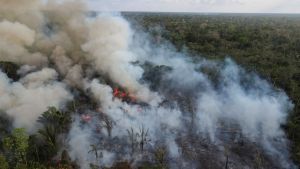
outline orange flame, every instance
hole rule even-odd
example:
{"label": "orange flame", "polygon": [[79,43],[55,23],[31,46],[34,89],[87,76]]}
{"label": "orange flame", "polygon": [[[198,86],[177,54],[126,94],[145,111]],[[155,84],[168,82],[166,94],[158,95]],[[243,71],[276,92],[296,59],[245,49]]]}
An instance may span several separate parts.
{"label": "orange flame", "polygon": [[122,100],[123,101],[137,102],[135,101],[137,100],[136,97],[124,91],[119,90],[119,88],[114,88],[113,92],[113,96],[118,98]]}
{"label": "orange flame", "polygon": [[117,88],[115,88],[113,92],[114,97],[117,97],[119,94],[119,89]]}

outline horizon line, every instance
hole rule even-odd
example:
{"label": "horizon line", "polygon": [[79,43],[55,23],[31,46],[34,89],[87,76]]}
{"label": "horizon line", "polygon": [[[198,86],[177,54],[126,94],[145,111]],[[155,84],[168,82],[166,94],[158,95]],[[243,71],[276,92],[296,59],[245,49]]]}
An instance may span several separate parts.
{"label": "horizon line", "polygon": [[151,11],[133,10],[124,10],[120,11],[108,10],[90,10],[90,12],[105,12],[122,13],[126,12],[133,13],[180,13],[203,14],[272,14],[279,15],[281,14],[286,15],[284,14],[293,15],[300,15],[300,12],[297,13],[293,12],[208,12],[190,11]]}

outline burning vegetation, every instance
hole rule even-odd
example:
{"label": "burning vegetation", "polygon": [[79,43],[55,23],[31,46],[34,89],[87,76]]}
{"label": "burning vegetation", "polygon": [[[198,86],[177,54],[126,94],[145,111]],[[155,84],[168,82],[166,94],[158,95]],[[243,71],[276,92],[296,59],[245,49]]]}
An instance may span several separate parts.
{"label": "burning vegetation", "polygon": [[238,169],[243,168],[297,168],[290,159],[287,139],[281,126],[285,124],[289,112],[293,106],[286,94],[255,74],[247,71],[237,65],[229,58],[219,61],[213,61],[202,58],[195,59],[186,54],[178,52],[168,43],[153,44],[147,34],[134,30],[128,21],[119,15],[99,13],[91,16],[85,10],[84,3],[77,1],[42,1],[34,0],[24,1],[12,0],[10,1],[0,1],[0,58],[2,62],[0,76],[0,137],[0,168],[117,168],[234,168]]}
{"label": "burning vegetation", "polygon": [[119,100],[124,101],[130,103],[136,103],[137,101],[136,97],[131,94],[130,94],[127,92],[123,91],[116,87],[117,88],[114,88],[113,92],[113,96],[116,98],[121,99]]}

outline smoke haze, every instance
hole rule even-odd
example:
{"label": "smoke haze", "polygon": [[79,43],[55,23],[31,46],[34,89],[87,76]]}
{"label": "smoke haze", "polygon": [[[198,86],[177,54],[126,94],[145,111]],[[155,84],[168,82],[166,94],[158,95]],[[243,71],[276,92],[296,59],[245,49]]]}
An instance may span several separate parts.
{"label": "smoke haze", "polygon": [[[8,78],[4,72],[0,72],[0,111],[13,118],[13,127],[25,127],[29,133],[34,133],[40,126],[35,122],[50,105],[63,109],[67,102],[79,99],[77,93],[84,93],[91,102],[95,102],[97,108],[86,108],[74,112],[72,126],[67,136],[68,143],[64,145],[73,160],[77,161],[83,169],[88,168],[89,164],[111,166],[114,162],[128,160],[134,165],[145,159],[153,159],[152,155],[145,155],[147,151],[152,152],[159,146],[166,146],[169,161],[178,161],[169,166],[173,168],[197,168],[205,165],[190,160],[184,153],[184,144],[188,146],[199,145],[202,139],[214,148],[216,158],[225,159],[225,150],[229,143],[230,137],[234,137],[232,142],[243,140],[244,142],[262,147],[263,152],[273,158],[273,166],[280,168],[293,168],[294,166],[289,157],[288,144],[281,126],[286,123],[288,112],[292,110],[293,106],[288,97],[282,90],[276,89],[257,75],[246,71],[228,58],[223,61],[211,61],[203,58],[195,59],[184,53],[176,52],[170,44],[166,43],[155,44],[148,36],[133,29],[132,25],[120,15],[106,14],[99,14],[94,17],[88,16],[83,2],[67,0],[63,1],[38,1],[0,0],[0,60],[12,62],[20,66],[18,73],[20,77],[16,82]],[[125,91],[131,95],[126,100],[115,95],[115,88]],[[90,145],[98,145],[97,150],[102,157],[98,159],[90,152]],[[91,121],[83,122],[82,115],[92,117]],[[250,167],[246,164],[236,161],[240,167]],[[195,140],[186,143],[190,137]],[[234,131],[225,134],[229,129]]]}

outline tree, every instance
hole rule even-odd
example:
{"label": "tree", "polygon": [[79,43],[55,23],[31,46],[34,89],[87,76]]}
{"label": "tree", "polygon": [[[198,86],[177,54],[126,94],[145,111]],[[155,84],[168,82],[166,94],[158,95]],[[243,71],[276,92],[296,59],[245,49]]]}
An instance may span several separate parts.
{"label": "tree", "polygon": [[9,162],[14,166],[16,166],[16,168],[21,168],[27,165],[27,156],[26,156],[28,148],[28,141],[29,137],[26,132],[24,128],[15,128],[12,132],[10,136],[7,137],[3,139],[4,146],[9,155]]}
{"label": "tree", "polygon": [[0,169],[8,169],[9,167],[8,162],[7,164],[6,158],[2,155],[0,153]]}
{"label": "tree", "polygon": [[131,145],[131,149],[132,153],[131,151],[132,155],[135,151],[137,143],[137,133],[134,132],[133,128],[129,129],[131,130],[127,129],[129,141]]}
{"label": "tree", "polygon": [[58,133],[62,133],[68,131],[69,127],[69,125],[71,122],[71,117],[69,113],[67,112],[63,112],[58,110],[57,108],[53,107],[49,107],[47,111],[43,113],[41,117],[39,117],[38,122],[44,125],[45,126],[53,126]]}
{"label": "tree", "polygon": [[148,137],[148,133],[149,129],[146,130],[143,125],[142,128],[139,129],[139,133],[137,133],[137,137],[139,138],[139,142],[140,148],[142,152],[144,151],[144,147],[150,140]]}
{"label": "tree", "polygon": [[54,156],[58,154],[57,153],[61,145],[63,144],[61,139],[58,139],[58,136],[64,133],[68,132],[71,121],[71,117],[69,113],[60,111],[57,108],[53,107],[48,107],[50,108],[46,111],[39,117],[38,122],[44,126],[38,130],[38,132],[30,137],[30,148],[29,152],[31,160],[34,160],[40,162],[47,162],[51,161]]}
{"label": "tree", "polygon": [[42,146],[45,148],[43,148],[46,153],[49,159],[50,158],[57,154],[57,150],[58,152],[57,136],[58,132],[57,134],[55,127],[54,129],[54,126],[45,126],[45,128],[38,131],[38,133],[40,137],[43,142],[44,145]]}

